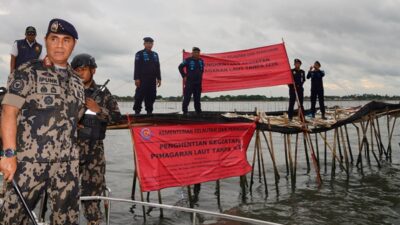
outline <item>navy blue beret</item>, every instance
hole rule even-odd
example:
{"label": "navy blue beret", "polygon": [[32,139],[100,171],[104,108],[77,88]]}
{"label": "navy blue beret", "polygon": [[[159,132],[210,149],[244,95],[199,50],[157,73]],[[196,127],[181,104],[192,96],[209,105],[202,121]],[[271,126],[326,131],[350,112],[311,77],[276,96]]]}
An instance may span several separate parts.
{"label": "navy blue beret", "polygon": [[72,36],[74,39],[78,39],[78,34],[74,26],[70,23],[66,21],[61,19],[55,18],[50,21],[49,24],[46,36],[50,33],[63,34]]}
{"label": "navy blue beret", "polygon": [[150,37],[147,37],[143,38],[144,42],[154,42],[154,40]]}

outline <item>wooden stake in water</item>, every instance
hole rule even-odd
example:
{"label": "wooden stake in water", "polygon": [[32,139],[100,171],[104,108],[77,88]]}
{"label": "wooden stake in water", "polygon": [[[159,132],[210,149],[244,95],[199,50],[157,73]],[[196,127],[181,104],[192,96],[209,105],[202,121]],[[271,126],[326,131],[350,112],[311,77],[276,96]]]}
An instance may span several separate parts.
{"label": "wooden stake in water", "polygon": [[288,150],[286,138],[286,134],[284,134],[284,149],[285,157],[286,173],[286,178],[290,177],[289,176],[289,171],[288,156]]}
{"label": "wooden stake in water", "polygon": [[258,141],[258,146],[259,158],[261,158],[262,171],[264,184],[265,188],[265,194],[267,198],[268,195],[268,189],[266,177],[266,173],[265,168],[263,155],[261,145],[261,140],[259,136]]}
{"label": "wooden stake in water", "polygon": [[[358,126],[353,123],[353,126],[356,128],[358,140],[359,151],[357,159],[356,167],[361,169],[360,170],[362,175],[364,175],[363,172],[362,155],[362,143],[360,135],[360,130]],[[359,166],[360,164],[360,167]]]}
{"label": "wooden stake in water", "polygon": [[350,163],[353,164],[354,158],[353,160],[353,155],[352,151],[351,144],[348,132],[347,125],[344,125],[346,137],[348,149],[349,151],[350,159],[351,159]]}
{"label": "wooden stake in water", "polygon": [[349,161],[348,156],[347,147],[345,143],[344,134],[342,127],[338,128],[340,129],[340,133],[342,141],[343,150],[346,168],[347,180],[349,179]]}
{"label": "wooden stake in water", "polygon": [[259,134],[259,130],[257,128],[256,133],[256,135],[255,139],[254,148],[252,164],[252,167],[250,181],[250,185],[249,189],[250,193],[252,193],[252,189],[254,182],[254,172],[256,159],[256,155],[258,155],[258,152],[257,141],[259,137],[258,132]]}
{"label": "wooden stake in water", "polygon": [[307,174],[310,173],[310,163],[309,158],[307,144],[306,139],[306,135],[307,134],[303,133],[303,137],[304,149],[306,159],[307,167]]}
{"label": "wooden stake in water", "polygon": [[327,132],[325,130],[324,135],[325,133],[324,137],[324,141],[325,139],[324,144],[324,172],[326,175],[327,171],[327,144],[326,140],[327,136]]}

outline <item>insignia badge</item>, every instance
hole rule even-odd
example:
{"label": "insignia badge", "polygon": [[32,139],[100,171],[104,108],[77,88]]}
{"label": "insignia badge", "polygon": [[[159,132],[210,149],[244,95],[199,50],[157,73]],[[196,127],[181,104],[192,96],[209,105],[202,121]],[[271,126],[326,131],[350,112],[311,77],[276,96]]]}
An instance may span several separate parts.
{"label": "insignia badge", "polygon": [[47,92],[47,88],[44,86],[42,86],[40,90],[42,93],[46,93]]}
{"label": "insignia badge", "polygon": [[153,135],[152,131],[148,128],[143,128],[142,130],[141,128],[140,135],[141,136],[143,140],[149,141]]}
{"label": "insignia badge", "polygon": [[56,93],[56,88],[54,87],[51,88],[51,93]]}
{"label": "insignia badge", "polygon": [[39,52],[40,50],[39,46],[36,46],[35,49],[36,52]]}
{"label": "insignia badge", "polygon": [[47,105],[51,105],[53,102],[53,98],[50,96],[46,96],[44,99],[44,103]]}
{"label": "insignia badge", "polygon": [[51,31],[55,33],[58,31],[59,24],[58,21],[54,21],[56,22],[53,22],[50,28]]}
{"label": "insignia badge", "polygon": [[11,85],[10,84],[12,90],[17,91],[21,91],[24,87],[24,83],[20,80],[14,80]]}

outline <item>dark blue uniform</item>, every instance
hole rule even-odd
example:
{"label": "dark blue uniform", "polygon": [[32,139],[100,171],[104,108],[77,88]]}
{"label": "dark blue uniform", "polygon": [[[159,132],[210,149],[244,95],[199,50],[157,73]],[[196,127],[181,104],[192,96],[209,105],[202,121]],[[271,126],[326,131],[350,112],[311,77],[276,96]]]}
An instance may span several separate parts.
{"label": "dark blue uniform", "polygon": [[317,71],[309,71],[307,75],[307,79],[311,79],[311,107],[312,115],[315,116],[316,110],[315,105],[316,107],[316,101],[317,97],[318,97],[320,109],[323,117],[324,116],[325,116],[324,94],[323,82],[323,78],[325,75],[324,71],[320,70],[315,70]]}
{"label": "dark blue uniform", "polygon": [[144,49],[136,53],[135,57],[134,80],[140,80],[141,82],[140,87],[136,88],[135,97],[135,101],[133,109],[136,113],[140,113],[142,106],[141,106],[144,99],[145,105],[145,109],[149,115],[153,110],[153,105],[155,101],[156,97],[156,80],[161,80],[160,64],[158,54],[153,51],[148,51]]}
{"label": "dark blue uniform", "polygon": [[[293,117],[294,106],[296,101],[296,94],[295,89],[296,91],[297,89],[297,93],[299,100],[301,111],[302,109],[304,113],[303,103],[304,93],[303,85],[305,81],[305,71],[300,69],[301,70],[292,69],[291,71],[293,76],[294,84],[290,84],[289,87],[289,104],[288,115],[289,119],[292,119]],[[294,85],[296,85],[296,89],[294,87]]]}
{"label": "dark blue uniform", "polygon": [[184,96],[182,106],[182,111],[187,114],[188,110],[188,106],[193,93],[194,105],[196,113],[201,113],[201,104],[200,102],[202,86],[202,78],[204,70],[204,63],[202,59],[196,59],[192,57],[189,57],[182,62],[179,66],[179,71],[182,77],[186,77],[186,81],[184,89]]}
{"label": "dark blue uniform", "polygon": [[36,42],[31,46],[28,43],[26,39],[22,39],[20,40],[16,40],[15,42],[17,43],[18,55],[16,56],[15,69],[19,67],[22,64],[31,60],[35,59],[39,59],[40,55],[42,51],[42,45]]}

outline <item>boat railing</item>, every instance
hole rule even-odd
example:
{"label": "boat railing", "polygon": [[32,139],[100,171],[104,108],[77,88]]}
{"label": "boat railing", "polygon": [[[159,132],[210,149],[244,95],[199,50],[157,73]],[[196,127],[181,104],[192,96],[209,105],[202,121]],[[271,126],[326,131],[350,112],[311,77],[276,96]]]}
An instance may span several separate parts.
{"label": "boat railing", "polygon": [[[197,218],[197,214],[203,215],[207,215],[219,218],[226,219],[239,222],[244,222],[252,224],[271,225],[279,225],[281,224],[261,220],[250,218],[232,215],[204,210],[176,206],[164,204],[152,203],[126,199],[101,196],[81,196],[80,199],[81,201],[98,200],[102,200],[110,202],[118,202],[129,203],[133,205],[138,205],[163,209],[172,210],[183,212],[192,213],[192,224],[194,225],[199,224]],[[109,215],[107,220],[106,218],[106,224],[109,225],[110,221]],[[108,203],[109,208],[107,213],[110,215],[110,203]]]}

